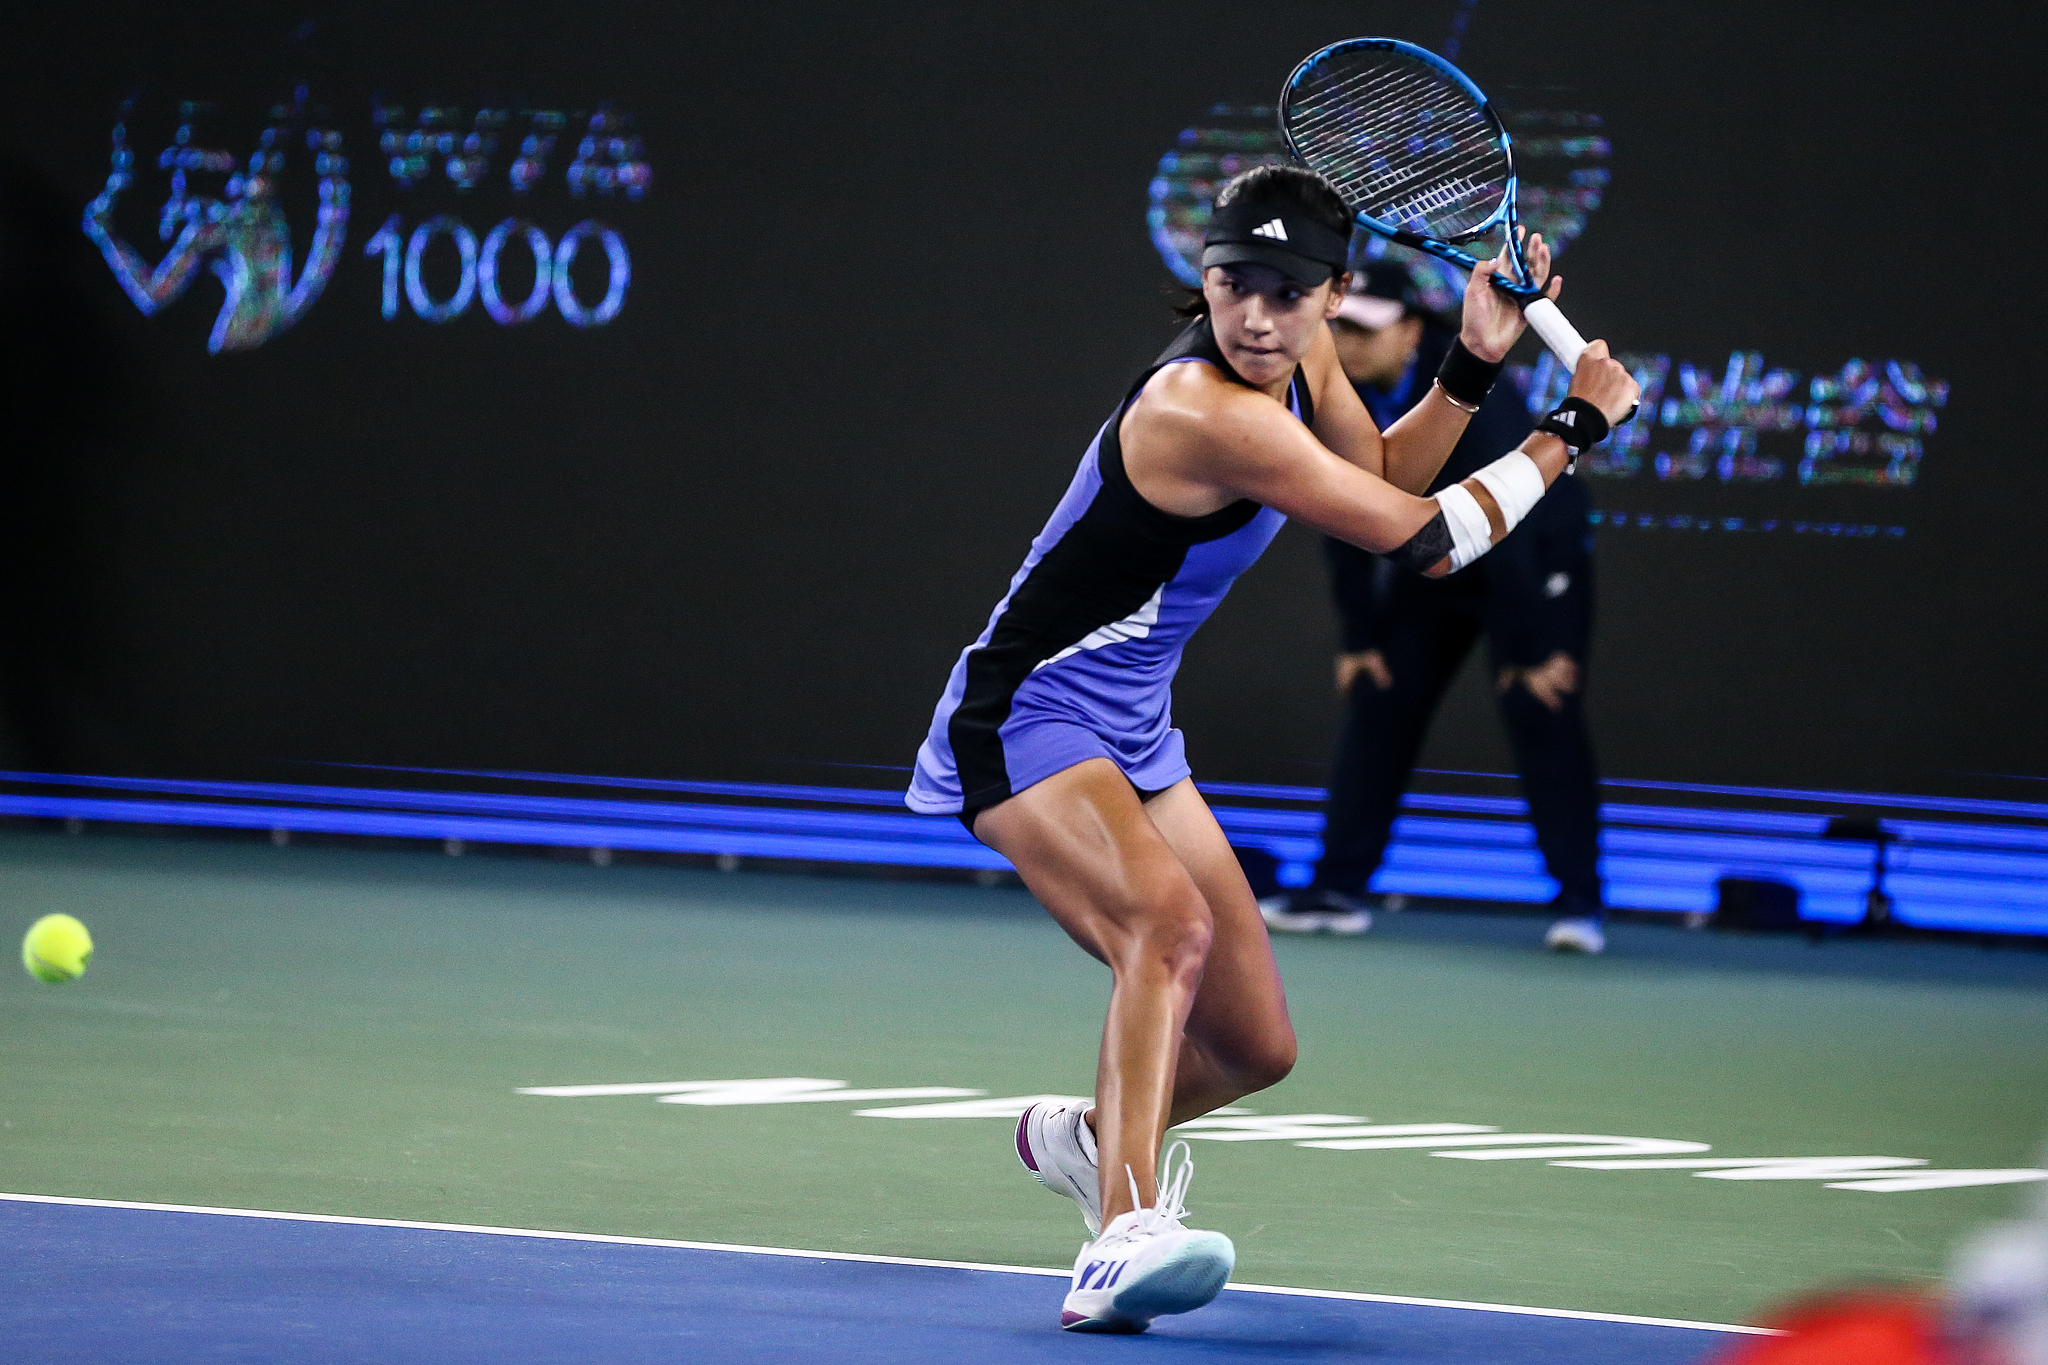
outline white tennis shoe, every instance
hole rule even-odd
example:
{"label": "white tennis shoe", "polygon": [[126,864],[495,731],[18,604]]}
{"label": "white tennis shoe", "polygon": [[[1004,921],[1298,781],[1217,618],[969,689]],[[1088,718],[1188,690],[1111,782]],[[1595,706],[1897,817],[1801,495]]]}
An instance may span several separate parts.
{"label": "white tennis shoe", "polygon": [[1605,941],[1600,922],[1590,917],[1568,917],[1554,922],[1545,935],[1544,946],[1551,951],[1598,955],[1604,951]]}
{"label": "white tennis shoe", "polygon": [[1061,1103],[1037,1103],[1026,1109],[1016,1128],[1016,1149],[1021,1162],[1044,1187],[1079,1203],[1091,1238],[1101,1233],[1101,1202],[1096,1140],[1083,1117],[1093,1102],[1084,1100]]}
{"label": "white tennis shoe", "polygon": [[1208,1304],[1221,1292],[1234,1267],[1234,1247],[1227,1235],[1184,1228],[1184,1198],[1192,1177],[1192,1162],[1186,1142],[1175,1142],[1162,1162],[1159,1198],[1153,1207],[1136,1209],[1114,1218],[1096,1239],[1083,1247],[1075,1263],[1072,1285],[1061,1310],[1064,1330],[1094,1333],[1141,1333],[1155,1317],[1188,1312]]}
{"label": "white tennis shoe", "polygon": [[1359,935],[1371,930],[1372,916],[1368,904],[1362,899],[1330,890],[1275,895],[1261,899],[1257,902],[1268,931],[1279,933],[1329,933],[1335,935]]}

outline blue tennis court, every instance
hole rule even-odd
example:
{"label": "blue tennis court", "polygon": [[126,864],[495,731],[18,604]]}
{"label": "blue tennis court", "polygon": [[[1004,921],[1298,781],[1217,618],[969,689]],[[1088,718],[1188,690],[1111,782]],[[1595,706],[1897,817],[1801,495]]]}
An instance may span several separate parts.
{"label": "blue tennis court", "polygon": [[998,1362],[1008,1365],[1112,1356],[1160,1361],[1370,1361],[1377,1365],[1604,1365],[1689,1365],[1724,1345],[1741,1328],[1238,1287],[1198,1316],[1161,1320],[1145,1338],[1078,1338],[1052,1330],[1066,1278],[1059,1272],[499,1229],[455,1227],[0,1195],[0,1337],[14,1362],[352,1362],[519,1365],[553,1362]]}

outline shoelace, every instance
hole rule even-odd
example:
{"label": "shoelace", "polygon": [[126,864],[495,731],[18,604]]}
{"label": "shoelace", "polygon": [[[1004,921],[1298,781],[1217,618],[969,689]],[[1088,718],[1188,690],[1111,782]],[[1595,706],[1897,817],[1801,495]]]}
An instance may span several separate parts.
{"label": "shoelace", "polygon": [[1193,1165],[1190,1148],[1184,1140],[1178,1140],[1169,1147],[1161,1163],[1159,1178],[1159,1195],[1153,1207],[1143,1207],[1133,1170],[1126,1164],[1126,1170],[1137,1215],[1132,1226],[1124,1234],[1127,1238],[1163,1232],[1186,1217],[1185,1197],[1192,1181]]}

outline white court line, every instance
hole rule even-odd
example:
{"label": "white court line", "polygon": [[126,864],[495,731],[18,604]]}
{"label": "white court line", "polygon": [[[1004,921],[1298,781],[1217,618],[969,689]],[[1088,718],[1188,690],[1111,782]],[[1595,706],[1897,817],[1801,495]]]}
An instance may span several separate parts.
{"label": "white court line", "polygon": [[[906,1257],[515,1228],[274,1211],[0,1192],[0,1201],[208,1215],[542,1239],[1006,1273],[1069,1278],[1072,1270]],[[1781,1334],[1776,1329],[1655,1317],[1354,1292],[1231,1283],[1227,1289],[1244,1292],[1466,1310],[1768,1336]]]}

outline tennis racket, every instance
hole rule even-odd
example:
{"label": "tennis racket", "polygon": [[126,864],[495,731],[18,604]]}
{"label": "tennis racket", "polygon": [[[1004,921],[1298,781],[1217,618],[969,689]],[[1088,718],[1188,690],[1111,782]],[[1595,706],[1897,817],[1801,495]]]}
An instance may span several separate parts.
{"label": "tennis racket", "polygon": [[1296,160],[1329,180],[1367,231],[1470,271],[1480,262],[1457,246],[1502,229],[1519,279],[1496,272],[1491,282],[1517,301],[1530,325],[1569,371],[1588,343],[1531,279],[1518,229],[1517,182],[1510,138],[1503,121],[1477,86],[1451,63],[1418,46],[1387,38],[1359,38],[1332,44],[1310,55],[1289,75],[1279,102],[1279,127]]}

